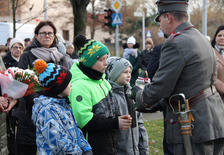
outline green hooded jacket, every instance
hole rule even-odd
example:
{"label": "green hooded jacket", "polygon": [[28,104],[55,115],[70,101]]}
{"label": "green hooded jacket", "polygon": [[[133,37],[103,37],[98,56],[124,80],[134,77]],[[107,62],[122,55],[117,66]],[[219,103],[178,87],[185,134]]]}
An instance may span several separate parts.
{"label": "green hooded jacket", "polygon": [[100,80],[92,80],[79,69],[78,63],[74,63],[71,69],[72,77],[71,82],[72,86],[69,98],[71,103],[72,110],[78,125],[82,130],[87,140],[90,144],[93,149],[94,154],[103,155],[107,154],[109,155],[113,155],[117,153],[116,144],[116,140],[115,129],[119,129],[118,118],[115,113],[115,101],[110,90],[111,90],[111,86],[107,80],[105,80],[105,73]]}

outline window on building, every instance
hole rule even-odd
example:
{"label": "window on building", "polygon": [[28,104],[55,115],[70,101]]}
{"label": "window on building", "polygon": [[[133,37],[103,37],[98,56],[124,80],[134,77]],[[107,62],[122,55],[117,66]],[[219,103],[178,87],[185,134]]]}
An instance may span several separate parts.
{"label": "window on building", "polygon": [[65,40],[69,40],[69,30],[63,30],[63,37]]}

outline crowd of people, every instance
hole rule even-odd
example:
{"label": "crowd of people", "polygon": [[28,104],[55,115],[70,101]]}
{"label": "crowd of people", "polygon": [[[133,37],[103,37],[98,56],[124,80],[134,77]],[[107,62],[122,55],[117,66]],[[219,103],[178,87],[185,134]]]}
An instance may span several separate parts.
{"label": "crowd of people", "polygon": [[[224,150],[224,125],[223,121],[224,99],[224,74],[222,70],[224,65],[224,25],[218,27],[211,43],[188,21],[187,8],[188,0],[157,0],[158,12],[156,21],[160,23],[160,27],[166,39],[162,45],[154,45],[152,38],[145,38],[145,49],[141,52],[134,36],[130,36],[123,46],[124,50],[120,57],[110,56],[110,50],[102,43],[92,39],[88,39],[82,35],[75,36],[74,43],[64,41],[57,32],[55,25],[50,21],[42,21],[35,27],[33,39],[8,38],[6,45],[10,47],[5,56],[0,57],[0,70],[2,74],[10,67],[17,67],[21,69],[34,69],[38,75],[38,80],[43,89],[21,98],[13,98],[4,95],[0,96],[0,154],[21,155],[51,154],[104,155],[149,155],[148,135],[142,119],[142,112],[152,113],[161,110],[164,115],[164,134],[163,149],[165,155],[196,154],[222,155]],[[146,82],[143,88],[137,86],[136,81],[142,78],[145,83],[145,78],[150,78],[151,83]],[[179,115],[184,107],[189,119],[182,121]],[[188,135],[190,142],[187,146],[183,135]],[[181,130],[186,122],[190,126]],[[185,106],[181,105],[183,94]]]}
{"label": "crowd of people", "polygon": [[[4,133],[0,140],[5,142],[0,150],[2,154],[30,155],[43,154],[83,154],[87,155],[96,154],[149,154],[148,140],[148,136],[142,120],[142,114],[133,108],[133,100],[129,99],[127,95],[131,89],[130,85],[131,75],[133,68],[131,63],[126,59],[118,57],[114,57],[116,60],[107,65],[112,57],[108,58],[109,50],[105,45],[95,40],[87,39],[81,35],[76,36],[74,43],[78,50],[78,53],[74,51],[74,46],[70,41],[59,45],[57,37],[57,31],[54,25],[51,21],[42,21],[36,27],[34,33],[34,37],[29,45],[25,45],[25,41],[18,38],[12,38],[9,43],[9,50],[1,62],[2,70],[12,67],[17,67],[23,69],[35,68],[39,76],[39,81],[42,85],[44,90],[36,92],[24,97],[16,99],[1,96],[0,100],[1,116],[1,127],[5,128]],[[108,73],[106,78],[105,72]]]}

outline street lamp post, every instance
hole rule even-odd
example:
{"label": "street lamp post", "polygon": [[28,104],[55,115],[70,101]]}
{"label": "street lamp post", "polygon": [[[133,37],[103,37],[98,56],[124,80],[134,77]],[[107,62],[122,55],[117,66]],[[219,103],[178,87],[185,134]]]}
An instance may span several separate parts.
{"label": "street lamp post", "polygon": [[143,46],[142,48],[144,51],[145,47],[145,11],[143,8],[142,13],[142,42]]}
{"label": "street lamp post", "polygon": [[202,32],[204,36],[207,36],[207,13],[206,0],[203,0],[203,13],[202,26]]}
{"label": "street lamp post", "polygon": [[48,19],[47,14],[47,0],[44,0],[44,6],[45,16],[45,20],[47,20]]}

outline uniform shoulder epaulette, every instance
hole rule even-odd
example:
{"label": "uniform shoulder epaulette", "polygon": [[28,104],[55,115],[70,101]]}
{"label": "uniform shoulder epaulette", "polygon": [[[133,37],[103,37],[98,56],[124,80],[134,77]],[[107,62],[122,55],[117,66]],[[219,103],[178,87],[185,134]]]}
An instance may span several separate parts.
{"label": "uniform shoulder epaulette", "polygon": [[171,42],[173,42],[174,37],[175,37],[181,34],[181,31],[176,32],[178,33],[172,33],[172,37]]}
{"label": "uniform shoulder epaulette", "polygon": [[175,37],[179,35],[184,31],[191,28],[196,28],[193,26],[189,26],[191,27],[188,27],[181,31],[179,31],[175,33],[174,32],[170,35],[173,35],[171,41],[172,43],[174,38]]}

